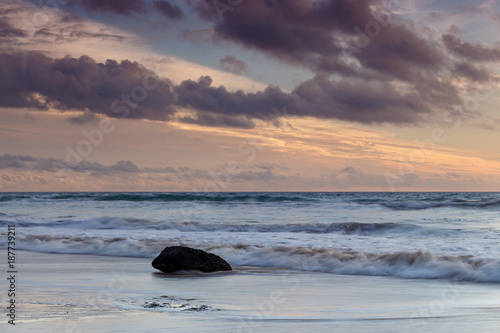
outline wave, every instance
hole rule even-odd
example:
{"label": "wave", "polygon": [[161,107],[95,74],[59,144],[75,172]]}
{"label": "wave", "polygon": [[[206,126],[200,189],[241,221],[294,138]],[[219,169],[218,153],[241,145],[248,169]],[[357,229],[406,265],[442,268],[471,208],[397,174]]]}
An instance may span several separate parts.
{"label": "wave", "polygon": [[24,235],[19,237],[19,250],[60,253],[70,253],[132,257],[154,258],[165,246],[181,245],[199,248],[212,252],[226,259],[233,267],[242,266],[272,267],[311,272],[319,272],[352,275],[387,276],[420,279],[447,279],[461,281],[500,283],[500,263],[499,259],[476,258],[471,255],[453,256],[438,256],[429,251],[397,251],[389,253],[370,253],[321,248],[282,246],[275,247],[244,244],[208,244],[191,242],[167,241],[155,238],[147,239],[136,239],[129,237],[115,237],[109,238],[42,235]]}
{"label": "wave", "polygon": [[405,251],[386,253],[363,253],[330,249],[282,246],[270,248],[238,245],[225,248],[217,245],[206,249],[227,259],[230,264],[233,260],[239,265],[262,266],[285,268],[299,270],[351,275],[390,276],[405,278],[432,279],[447,279],[459,281],[467,281],[500,283],[500,260],[475,258],[471,255],[457,256],[437,256],[429,251],[418,250],[413,252]]}
{"label": "wave", "polygon": [[139,201],[181,202],[184,201],[189,202],[193,201],[206,202],[288,202],[309,201],[312,199],[299,193],[262,193],[258,192],[254,193],[242,192],[243,193],[235,192],[231,193],[221,192],[209,192],[205,193],[199,192],[186,192],[168,193],[146,192],[120,193],[101,193],[95,192],[93,193],[39,193],[20,195],[6,195],[0,196],[0,201],[7,201],[19,199],[59,200],[65,200],[82,199],[98,201],[130,201],[134,202]]}
{"label": "wave", "polygon": [[[13,225],[26,228],[36,227],[90,229],[137,230],[175,230],[183,232],[214,232],[245,233],[249,232],[260,233],[302,233],[319,234],[340,233],[348,235],[354,234],[363,235],[371,235],[391,233],[413,233],[418,232],[428,234],[437,233],[442,229],[436,228],[428,228],[408,223],[402,224],[390,222],[382,223],[368,223],[354,222],[332,223],[299,223],[277,224],[259,224],[255,223],[249,224],[215,223],[185,222],[173,222],[126,218],[102,217],[86,220],[62,220],[50,223],[22,222],[18,222],[14,223],[0,220],[0,226]],[[453,231],[461,231],[461,229],[443,229],[448,232]]]}
{"label": "wave", "polygon": [[24,199],[28,199],[32,197],[31,195],[27,194],[0,194],[0,202],[6,202],[14,200]]}
{"label": "wave", "polygon": [[180,194],[165,194],[161,193],[159,194],[125,194],[109,195],[98,198],[99,201],[163,201],[167,202],[174,201],[190,201],[213,202],[290,202],[305,201],[306,199],[300,196],[294,196],[267,194],[226,194],[228,193],[220,194],[190,194],[186,193]]}
{"label": "wave", "polygon": [[423,201],[391,202],[384,202],[379,204],[382,206],[390,209],[397,210],[421,210],[435,208],[479,208],[500,207],[500,199],[496,199],[482,200],[479,201],[475,200],[464,200],[456,199],[458,200],[446,201],[441,202],[439,201],[433,201],[429,202]]}
{"label": "wave", "polygon": [[297,192],[212,192],[208,193],[200,192],[85,192],[76,192],[60,193],[6,193],[0,194],[0,202],[13,201],[73,201],[78,200],[104,202],[136,202],[181,203],[185,202],[194,203],[224,204],[269,203],[282,204],[315,205],[322,209],[332,209],[339,208],[358,209],[362,207],[373,206],[397,211],[406,210],[420,210],[442,208],[471,209],[495,209],[500,208],[500,195],[496,193],[378,193],[345,193]]}

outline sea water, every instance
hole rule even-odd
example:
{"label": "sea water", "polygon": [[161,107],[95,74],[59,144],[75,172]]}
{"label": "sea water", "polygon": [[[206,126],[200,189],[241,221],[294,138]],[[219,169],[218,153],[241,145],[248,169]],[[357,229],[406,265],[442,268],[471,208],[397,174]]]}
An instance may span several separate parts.
{"label": "sea water", "polygon": [[[1,193],[0,198],[0,233],[4,236],[14,227],[16,234],[16,332],[313,332],[497,332],[500,325],[500,218],[500,193]],[[151,261],[165,246],[184,245],[204,249],[222,256],[233,266],[234,271],[208,274],[198,273],[164,274],[151,268]],[[5,290],[0,302],[4,308],[8,301]],[[7,237],[1,237],[0,246],[7,248]],[[5,259],[0,268],[7,272]],[[9,326],[5,319],[0,326]]]}
{"label": "sea water", "polygon": [[[266,267],[304,271],[352,275],[385,276],[419,279],[445,279],[457,281],[500,283],[500,193],[451,193],[265,193],[112,193],[0,193],[0,228],[7,230],[8,225],[16,225],[18,249],[39,252],[109,256],[154,258],[165,246],[182,245],[204,249],[221,256],[234,266]],[[7,237],[1,237],[0,246],[6,247]]]}

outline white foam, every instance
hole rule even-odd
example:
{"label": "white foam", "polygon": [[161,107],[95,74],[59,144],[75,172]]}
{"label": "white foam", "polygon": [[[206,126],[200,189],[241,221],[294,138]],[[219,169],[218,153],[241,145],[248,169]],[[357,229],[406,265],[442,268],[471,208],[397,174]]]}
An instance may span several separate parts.
{"label": "white foam", "polygon": [[407,250],[401,250],[401,246],[395,247],[364,244],[365,249],[340,249],[329,246],[320,247],[321,243],[326,244],[330,235],[325,235],[322,242],[315,241],[315,235],[309,235],[308,246],[297,245],[307,240],[301,238],[287,242],[282,246],[274,246],[278,239],[272,238],[259,239],[260,243],[242,242],[245,238],[234,239],[230,242],[224,242],[222,238],[212,233],[212,241],[203,240],[197,237],[198,233],[191,234],[189,238],[174,237],[184,233],[179,233],[171,238],[154,237],[147,238],[113,235],[114,230],[109,230],[107,235],[39,235],[21,236],[19,249],[43,252],[71,253],[154,258],[165,246],[184,245],[204,249],[221,256],[234,266],[249,266],[272,267],[344,274],[392,276],[408,278],[431,278],[500,283],[500,264],[498,260],[485,257],[475,257],[466,252],[459,255],[445,255],[417,249],[412,250],[410,245]]}

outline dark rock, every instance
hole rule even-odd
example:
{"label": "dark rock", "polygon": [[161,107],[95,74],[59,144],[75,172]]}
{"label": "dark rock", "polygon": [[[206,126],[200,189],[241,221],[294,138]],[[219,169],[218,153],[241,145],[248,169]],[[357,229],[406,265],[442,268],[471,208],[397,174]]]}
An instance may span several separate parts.
{"label": "dark rock", "polygon": [[231,266],[223,259],[216,255],[202,250],[179,246],[173,246],[171,247],[166,247],[160,254],[160,255],[153,260],[152,265],[154,268],[166,273],[168,273],[183,270],[195,270],[205,272],[227,271],[232,270]]}

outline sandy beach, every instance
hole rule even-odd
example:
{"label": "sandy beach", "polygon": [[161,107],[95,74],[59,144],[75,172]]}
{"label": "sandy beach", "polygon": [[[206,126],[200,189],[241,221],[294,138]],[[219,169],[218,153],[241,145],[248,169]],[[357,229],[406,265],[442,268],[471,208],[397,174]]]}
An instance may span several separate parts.
{"label": "sandy beach", "polygon": [[[49,254],[20,251],[18,255],[17,314],[15,327],[2,321],[2,331],[23,332],[281,332],[308,332],[316,330],[342,332],[495,332],[500,324],[498,316],[500,292],[496,284],[454,283],[443,280],[415,280],[384,277],[339,275],[266,268],[235,267],[233,272],[209,274],[161,274],[150,266],[151,259],[83,255]],[[2,297],[2,307],[7,304]]]}

